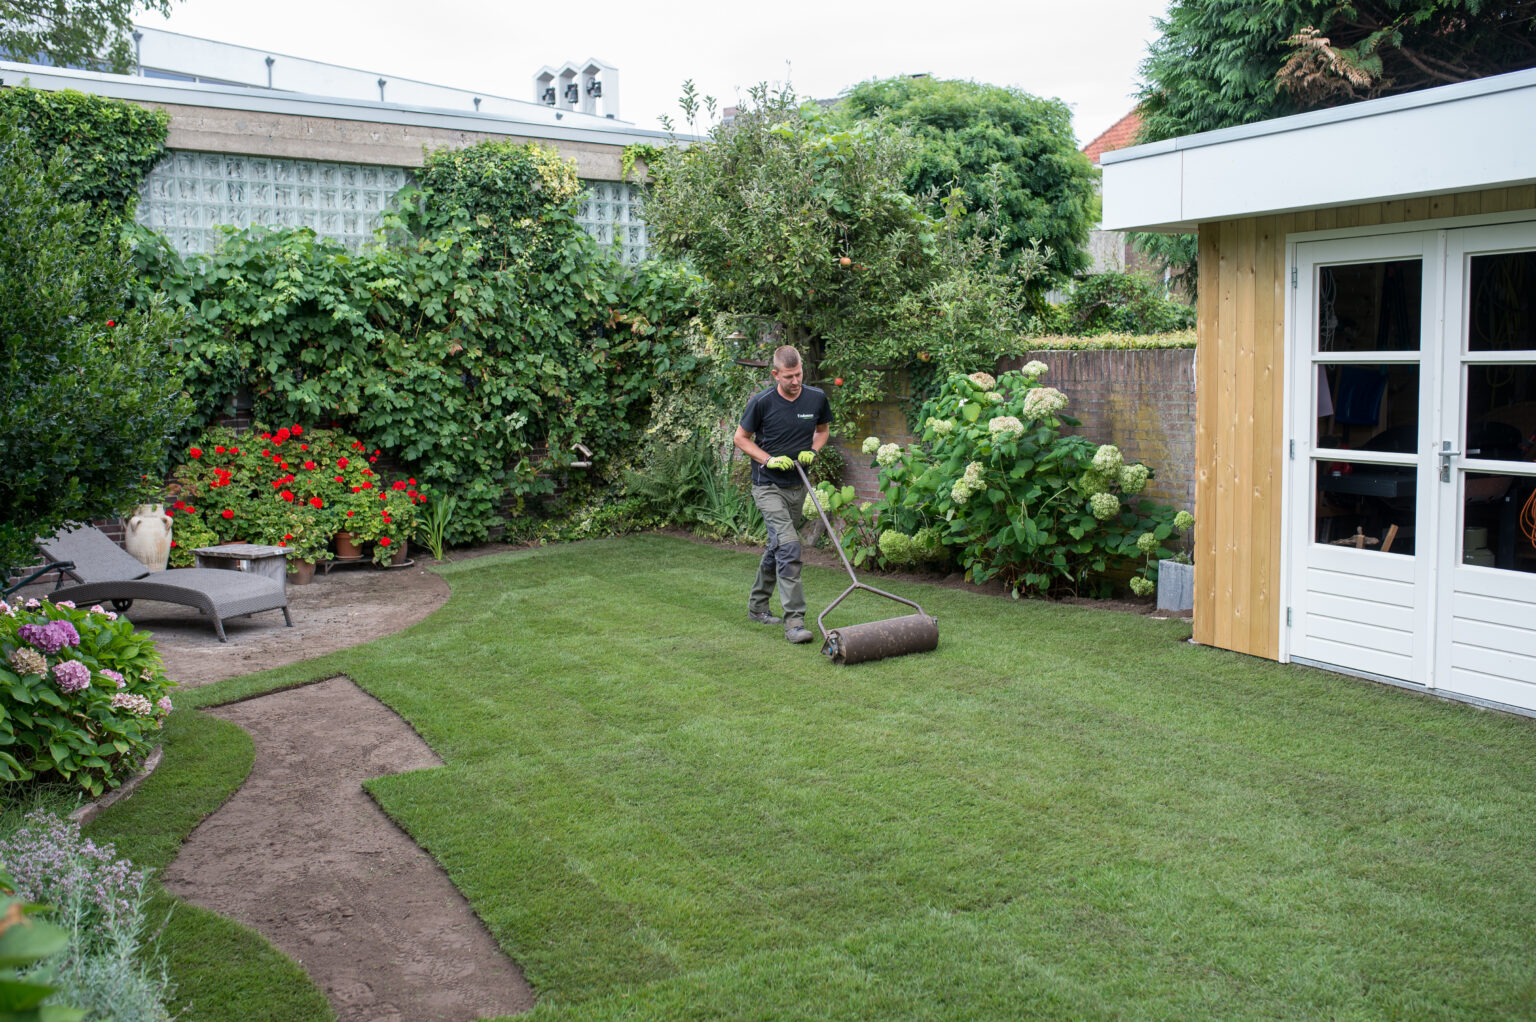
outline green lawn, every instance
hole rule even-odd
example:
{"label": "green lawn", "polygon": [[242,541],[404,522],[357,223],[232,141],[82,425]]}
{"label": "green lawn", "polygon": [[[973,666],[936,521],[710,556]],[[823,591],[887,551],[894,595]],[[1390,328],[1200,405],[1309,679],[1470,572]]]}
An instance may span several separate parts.
{"label": "green lawn", "polygon": [[[449,564],[449,605],[406,633],[306,664],[182,694],[179,703],[207,704],[344,672],[399,711],[443,757],[446,767],[372,781],[377,801],[441,862],[540,993],[539,1019],[824,1018],[1461,1018],[1536,1017],[1536,722],[1187,644],[1187,623],[897,584],[942,622],[939,651],[844,669],[744,618],[755,557],[647,535]],[[96,829],[151,865],[164,862],[195,819],[215,807],[245,768],[225,761],[249,751],[216,720],[181,713],[160,773]],[[214,921],[196,917],[167,931],[180,982],[203,998],[189,1018],[239,1017],[235,980],[187,957],[210,944]],[[270,980],[294,1006],[262,1017],[325,1017],[277,959]],[[805,585],[815,608],[842,590],[838,573],[808,568]],[[844,622],[902,612],[897,606],[860,595]],[[219,939],[262,943],[234,926]]]}

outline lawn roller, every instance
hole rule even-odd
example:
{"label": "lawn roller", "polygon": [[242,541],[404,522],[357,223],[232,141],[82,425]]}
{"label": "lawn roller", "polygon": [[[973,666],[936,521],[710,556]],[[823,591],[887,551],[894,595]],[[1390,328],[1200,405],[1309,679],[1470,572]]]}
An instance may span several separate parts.
{"label": "lawn roller", "polygon": [[[851,585],[820,613],[816,622],[825,642],[821,651],[836,664],[848,665],[934,650],[938,644],[937,619],[924,613],[919,604],[865,584],[859,581],[822,506],[802,467],[796,462],[795,466],[851,580]],[[838,604],[855,590],[863,590],[914,608],[917,613],[863,624],[856,624],[828,631],[823,620]]]}

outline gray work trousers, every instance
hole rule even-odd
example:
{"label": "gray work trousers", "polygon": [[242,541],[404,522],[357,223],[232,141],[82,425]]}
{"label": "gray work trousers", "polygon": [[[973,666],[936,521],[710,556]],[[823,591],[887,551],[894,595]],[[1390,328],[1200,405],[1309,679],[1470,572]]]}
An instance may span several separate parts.
{"label": "gray work trousers", "polygon": [[805,487],[783,488],[772,485],[753,485],[752,496],[767,525],[767,548],[762,558],[749,598],[749,612],[769,612],[770,599],[777,584],[785,624],[802,624],[806,613],[806,603],[800,582],[802,546],[798,530],[805,520],[801,510],[807,493]]}

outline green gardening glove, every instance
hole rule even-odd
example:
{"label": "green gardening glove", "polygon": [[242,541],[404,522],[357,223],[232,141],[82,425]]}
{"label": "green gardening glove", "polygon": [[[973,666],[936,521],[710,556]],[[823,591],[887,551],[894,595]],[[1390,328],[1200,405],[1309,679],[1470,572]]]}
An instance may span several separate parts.
{"label": "green gardening glove", "polygon": [[801,465],[807,467],[811,466],[816,456],[814,450],[805,450],[798,453],[798,460]]}
{"label": "green gardening glove", "polygon": [[771,458],[764,463],[764,467],[770,469],[784,471],[790,470],[794,464],[793,460],[788,456],[780,456]]}

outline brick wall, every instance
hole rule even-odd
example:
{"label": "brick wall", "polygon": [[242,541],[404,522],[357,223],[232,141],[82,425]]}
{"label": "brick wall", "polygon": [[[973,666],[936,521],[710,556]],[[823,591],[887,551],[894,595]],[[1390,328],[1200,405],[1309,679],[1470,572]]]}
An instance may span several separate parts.
{"label": "brick wall", "polygon": [[[1068,395],[1068,414],[1082,421],[1081,427],[1067,429],[1101,443],[1117,443],[1128,461],[1144,462],[1155,471],[1145,493],[1152,499],[1183,509],[1193,510],[1195,481],[1195,406],[1194,349],[1037,351],[999,361],[998,372],[1016,369],[1029,360],[1040,360],[1050,367],[1043,381]],[[886,400],[869,407],[856,424],[856,437],[835,439],[848,465],[843,482],[853,485],[862,498],[878,497],[878,475],[859,446],[867,435],[904,445],[915,439],[909,431],[902,400],[911,394],[905,374],[892,375]]]}

